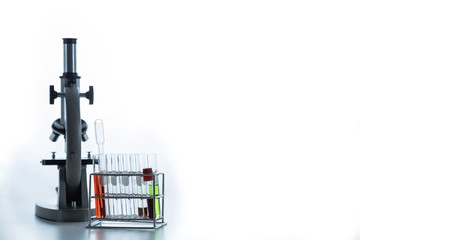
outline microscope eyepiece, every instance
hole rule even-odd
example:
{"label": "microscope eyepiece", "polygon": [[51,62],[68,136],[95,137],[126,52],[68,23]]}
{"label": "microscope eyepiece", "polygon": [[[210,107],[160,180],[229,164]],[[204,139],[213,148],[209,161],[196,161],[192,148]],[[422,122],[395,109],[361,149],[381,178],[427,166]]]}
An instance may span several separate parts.
{"label": "microscope eyepiece", "polygon": [[64,73],[76,73],[76,42],[77,38],[63,38],[64,44]]}
{"label": "microscope eyepiece", "polygon": [[65,44],[76,44],[77,39],[75,38],[63,38],[64,45]]}

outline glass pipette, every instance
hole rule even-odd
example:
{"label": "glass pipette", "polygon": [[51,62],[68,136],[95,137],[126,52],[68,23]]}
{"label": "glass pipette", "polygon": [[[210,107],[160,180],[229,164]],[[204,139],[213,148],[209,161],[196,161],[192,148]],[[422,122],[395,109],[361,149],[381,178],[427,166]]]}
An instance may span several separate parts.
{"label": "glass pipette", "polygon": [[96,142],[98,146],[98,151],[99,155],[103,155],[104,153],[104,140],[105,142],[104,135],[103,122],[101,119],[97,119],[95,122],[95,128]]}

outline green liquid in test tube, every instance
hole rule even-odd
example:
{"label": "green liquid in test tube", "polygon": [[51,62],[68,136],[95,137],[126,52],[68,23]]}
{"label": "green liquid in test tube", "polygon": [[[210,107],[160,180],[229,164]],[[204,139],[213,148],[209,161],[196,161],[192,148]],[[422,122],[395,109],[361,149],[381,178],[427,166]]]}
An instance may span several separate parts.
{"label": "green liquid in test tube", "polygon": [[[151,184],[150,189],[150,196],[159,196],[159,185],[157,179],[155,179],[155,195],[153,192],[153,187]],[[160,217],[160,199],[155,199],[155,209],[156,213],[155,214],[156,218]]]}
{"label": "green liquid in test tube", "polygon": [[[160,217],[160,199],[147,199],[148,213],[149,218],[153,219],[154,213],[154,209],[155,211],[155,216],[156,218]],[[154,182],[153,176],[144,176],[144,181],[147,186],[148,184],[149,190],[149,194],[152,198],[153,197],[159,196],[159,189],[158,178],[156,175],[155,181],[155,185],[154,187],[153,184],[153,180]],[[143,169],[143,174],[151,174],[153,173],[152,168],[147,168]],[[155,194],[154,192],[154,188],[155,186]]]}

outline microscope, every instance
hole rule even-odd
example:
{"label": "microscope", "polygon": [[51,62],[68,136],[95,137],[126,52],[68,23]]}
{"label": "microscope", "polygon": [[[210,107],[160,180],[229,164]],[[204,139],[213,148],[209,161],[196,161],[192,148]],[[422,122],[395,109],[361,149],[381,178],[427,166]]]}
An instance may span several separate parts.
{"label": "microscope", "polygon": [[80,76],[78,76],[76,69],[76,38],[63,38],[64,48],[64,74],[60,77],[61,83],[61,89],[58,93],[53,85],[50,86],[50,104],[54,104],[57,97],[61,98],[61,117],[55,120],[52,125],[52,132],[50,136],[51,141],[56,142],[60,135],[64,136],[65,143],[66,159],[56,159],[54,152],[51,159],[42,159],[41,165],[56,165],[59,172],[58,199],[56,204],[38,203],[35,206],[35,215],[44,219],[61,222],[65,222],[88,221],[94,212],[91,208],[88,193],[88,187],[86,173],[86,165],[94,163],[89,153],[87,158],[82,158],[81,149],[81,142],[89,140],[86,132],[88,127],[86,122],[80,118],[80,98],[83,97],[89,99],[89,104],[93,104],[94,96],[93,86],[89,86],[89,91],[85,93],[80,93]]}

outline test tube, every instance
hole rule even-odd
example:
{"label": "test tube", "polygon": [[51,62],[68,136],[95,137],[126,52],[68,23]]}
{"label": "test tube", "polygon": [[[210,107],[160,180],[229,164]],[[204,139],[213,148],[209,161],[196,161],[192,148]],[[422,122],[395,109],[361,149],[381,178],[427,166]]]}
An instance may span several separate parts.
{"label": "test tube", "polygon": [[[119,191],[118,195],[122,197],[117,200],[120,202],[121,206],[121,217],[123,218],[127,218],[128,211],[128,205],[126,200],[124,197],[126,194],[125,185],[126,183],[128,187],[128,183],[124,181],[124,177],[123,176],[119,176],[117,177],[118,181],[118,191]],[[118,154],[116,160],[117,172],[118,174],[122,174],[126,171],[124,171],[124,167],[122,163],[122,154]]]}
{"label": "test tube", "polygon": [[[132,176],[134,177],[130,177],[132,196],[136,197],[140,196],[141,192],[141,183],[139,180],[139,187],[138,184],[138,180],[139,176]],[[138,159],[135,154],[129,156],[130,158],[130,164],[131,170],[130,168],[130,173],[135,174],[139,174],[139,166],[137,163]],[[133,213],[133,218],[138,218],[140,214],[139,211],[139,204],[140,200],[135,198],[134,198],[130,200],[134,203],[132,203]],[[141,214],[142,216],[142,211]]]}
{"label": "test tube", "polygon": [[147,196],[153,197],[152,199],[147,199],[148,215],[150,219],[159,218],[160,216],[160,199],[154,197],[160,196],[159,195],[159,189],[158,178],[156,174],[158,173],[157,159],[157,155],[154,153],[150,154],[147,154],[143,171],[144,174],[155,174],[152,176],[145,176],[143,177],[146,190]]}
{"label": "test tube", "polygon": [[[142,174],[143,174],[143,167],[145,163],[146,159],[146,155],[142,153],[140,154],[135,154],[134,167],[137,173]],[[141,198],[142,199],[137,199],[138,201],[138,217],[146,218],[147,216],[147,202],[146,200]],[[136,179],[136,190],[138,195],[141,196],[146,196],[146,188],[144,188],[143,182],[143,178],[140,176],[136,176],[135,181]]]}
{"label": "test tube", "polygon": [[[107,182],[105,177],[104,176],[94,175],[94,185],[95,197],[104,197],[107,190]],[[103,198],[96,198],[95,201],[96,218],[105,218],[106,214],[108,211],[108,203],[104,201],[106,200]],[[94,158],[94,164],[98,163],[96,168],[95,166],[97,173],[106,173],[106,168],[107,164],[106,162],[105,155],[101,154],[99,155],[95,155]]]}
{"label": "test tube", "polygon": [[[109,173],[116,174],[119,172],[118,164],[117,159],[117,155],[115,154],[107,154],[107,158]],[[123,216],[122,211],[122,203],[120,199],[112,198],[110,202],[111,202],[113,206],[113,210],[111,213],[112,217],[116,218],[120,218]],[[120,184],[117,176],[109,176],[110,180],[111,193],[109,194],[112,196],[118,196],[120,193]]]}
{"label": "test tube", "polygon": [[[131,172],[131,163],[130,154],[121,154],[119,157],[120,171],[124,174],[130,174]],[[133,218],[135,214],[135,211],[133,201],[132,202],[130,198],[125,198],[121,199],[123,200],[125,208],[124,210],[124,214],[126,218]],[[126,196],[130,196],[132,193],[132,187],[130,184],[130,176],[126,175],[125,176],[121,176],[121,184],[122,194]]]}
{"label": "test tube", "polygon": [[[114,196],[116,195],[116,191],[117,181],[115,176],[104,177],[108,180],[107,181],[108,196]],[[115,201],[117,199],[109,198],[107,200],[109,208],[108,211],[108,217],[113,218],[116,216],[116,211],[117,205]],[[115,156],[111,154],[106,154],[105,157],[106,161],[107,173],[110,174],[115,172],[113,166],[112,160]]]}

